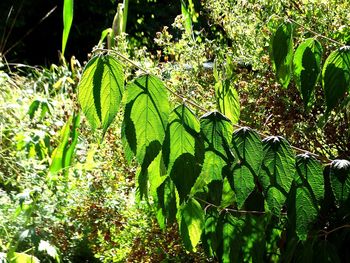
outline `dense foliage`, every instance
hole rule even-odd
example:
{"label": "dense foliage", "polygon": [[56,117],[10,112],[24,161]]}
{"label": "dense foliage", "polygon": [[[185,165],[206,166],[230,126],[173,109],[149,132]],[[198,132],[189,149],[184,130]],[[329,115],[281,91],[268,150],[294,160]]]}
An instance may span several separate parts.
{"label": "dense foliage", "polygon": [[[125,12],[118,10],[110,28],[100,27],[101,38],[84,67],[75,59],[68,61],[61,57],[63,65],[12,73],[5,69],[0,71],[1,127],[0,152],[0,250],[0,261],[87,262],[298,262],[302,261],[349,262],[350,221],[349,98],[349,31],[346,25],[349,15],[346,11],[350,4],[346,1],[203,1],[178,1],[179,13],[170,29],[166,26],[156,34],[133,36],[124,33]],[[72,0],[65,0],[62,51],[71,47],[70,39],[77,13],[70,13]],[[140,19],[136,24],[147,27],[147,21]],[[129,12],[138,5],[129,2]],[[153,47],[150,52],[141,42]],[[70,21],[73,17],[73,27],[71,32]],[[9,67],[3,60],[1,65]]]}

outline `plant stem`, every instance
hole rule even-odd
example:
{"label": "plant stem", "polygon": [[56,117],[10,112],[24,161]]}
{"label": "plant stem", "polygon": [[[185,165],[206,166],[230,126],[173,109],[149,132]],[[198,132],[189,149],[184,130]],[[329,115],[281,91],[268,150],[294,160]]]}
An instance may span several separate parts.
{"label": "plant stem", "polygon": [[346,228],[350,228],[350,225],[348,224],[341,226],[333,229],[329,231],[323,230],[319,231],[323,233],[319,235],[321,236],[325,236],[326,239],[328,235],[341,229]]}
{"label": "plant stem", "polygon": [[311,29],[306,27],[298,22],[291,18],[288,18],[289,21],[299,26],[305,30],[308,31],[316,36],[324,39],[335,44],[342,46],[344,46],[344,44],[340,42],[325,36]]}
{"label": "plant stem", "polygon": [[[112,53],[116,55],[135,67],[137,68],[146,74],[150,74],[149,72],[137,64],[133,61],[122,54],[114,50],[110,50],[101,48],[97,48],[93,50],[93,53],[97,51],[108,52]],[[169,88],[165,86],[168,91],[176,97],[182,101],[182,103],[187,103],[191,105],[201,111],[205,113],[209,112],[208,111],[196,103],[189,99],[173,91]],[[292,149],[298,152],[311,155],[316,158],[329,164],[332,160],[328,159],[326,156],[322,156],[315,154],[303,149],[293,146],[291,146]],[[256,131],[261,137],[266,138],[270,136],[263,133],[259,131]],[[245,127],[238,124],[233,124],[234,127],[239,128],[243,128]]]}
{"label": "plant stem", "polygon": [[[236,213],[243,214],[250,214],[261,215],[265,215],[266,213],[265,211],[247,210],[241,210],[229,208],[222,208],[218,206],[208,202],[205,200],[201,199],[197,197],[195,197],[195,199],[203,203],[208,205],[208,207],[212,206],[220,210],[220,214],[223,211]],[[287,215],[287,213],[283,212],[282,215]]]}

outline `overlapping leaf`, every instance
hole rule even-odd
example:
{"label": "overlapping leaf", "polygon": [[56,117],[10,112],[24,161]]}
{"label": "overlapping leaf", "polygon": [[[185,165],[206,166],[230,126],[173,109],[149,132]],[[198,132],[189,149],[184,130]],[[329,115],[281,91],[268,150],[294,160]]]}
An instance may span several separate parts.
{"label": "overlapping leaf", "polygon": [[205,216],[205,220],[204,227],[202,235],[202,243],[204,248],[208,255],[212,257],[214,256],[217,249],[219,240],[217,234],[217,225],[219,217],[219,215],[218,211],[214,208],[209,208]]}
{"label": "overlapping leaf", "polygon": [[309,154],[301,154],[296,157],[296,169],[297,175],[291,190],[289,193],[288,212],[288,218],[291,226],[295,231],[300,240],[306,240],[310,229],[317,218],[319,211],[319,203],[324,195],[324,185],[323,172],[321,163]]}
{"label": "overlapping leaf", "polygon": [[244,127],[237,130],[233,133],[232,144],[232,148],[234,151],[236,158],[236,162],[233,168],[232,174],[228,177],[230,180],[232,186],[235,191],[237,200],[238,208],[242,207],[245,201],[254,189],[255,187],[255,178],[259,173],[261,167],[263,156],[263,149],[261,141],[259,135],[254,131],[248,127]]}
{"label": "overlapping leaf", "polygon": [[290,188],[295,175],[295,170],[294,163],[295,165],[294,154],[288,142],[284,138],[277,136],[270,136],[263,140],[264,154],[263,165],[259,175],[259,180],[265,192],[268,206],[271,211],[277,215],[282,207]]}
{"label": "overlapping leaf", "polygon": [[194,183],[200,172],[200,165],[203,160],[204,150],[199,136],[200,128],[200,124],[197,118],[191,110],[184,105],[180,105],[173,110],[169,117],[169,121],[163,145],[164,160],[170,176],[177,187],[180,198],[181,199],[185,198],[190,191]]}
{"label": "overlapping leaf", "polygon": [[210,113],[203,115],[200,120],[201,126],[201,133],[203,137],[204,141],[205,149],[205,153],[204,160],[200,176],[198,177],[196,182],[191,192],[195,192],[212,181],[217,180],[222,181],[224,175],[224,171],[233,159],[233,155],[230,149],[229,144],[231,140],[232,136],[232,126],[230,120],[225,117],[225,116],[218,112],[210,112]]}
{"label": "overlapping leaf", "polygon": [[96,56],[90,60],[84,69],[82,77],[78,87],[78,99],[84,113],[92,128],[95,129],[99,127],[103,127],[103,132],[105,132],[115,117],[119,109],[119,107],[124,91],[124,74],[122,66],[116,59],[109,55],[104,56]]}
{"label": "overlapping leaf", "polygon": [[136,79],[127,86],[126,95],[126,103],[123,123],[122,128],[122,137],[127,158],[129,161],[134,154],[138,162],[141,166],[137,174],[139,195],[141,199],[148,194],[148,181],[153,179],[149,177],[149,173],[148,168],[161,151],[161,143],[163,142],[169,111],[169,103],[167,97],[167,92],[165,86],[157,77],[149,75],[145,75]]}
{"label": "overlapping leaf", "polygon": [[317,202],[319,202],[323,199],[324,195],[324,184],[323,169],[321,163],[313,157],[308,154],[302,154],[297,156],[296,161],[296,167],[298,175],[303,181],[303,185],[309,189],[309,191],[314,197]]}
{"label": "overlapping leaf", "polygon": [[321,60],[323,51],[320,43],[316,39],[310,38],[300,44],[296,50],[294,56],[293,60],[295,81],[304,102],[304,107],[308,108],[314,99],[313,97],[314,95],[315,86],[318,80],[321,70]]}
{"label": "overlapping leaf", "polygon": [[270,50],[271,57],[276,73],[277,79],[284,88],[287,88],[291,78],[292,67],[293,51],[293,31],[292,24],[288,22],[281,24],[274,33],[272,37]]}
{"label": "overlapping leaf", "polygon": [[221,195],[222,193],[220,207],[227,207],[234,204],[237,200],[236,195],[231,186],[228,179],[228,175],[227,177],[225,177],[223,182],[222,184],[222,188]]}
{"label": "overlapping leaf", "polygon": [[322,73],[322,82],[326,100],[327,112],[329,112],[336,107],[339,102],[344,98],[345,94],[349,91],[350,87],[350,47],[346,46],[339,49],[331,53],[325,62]]}
{"label": "overlapping leaf", "polygon": [[330,180],[333,193],[337,202],[341,204],[350,199],[350,162],[346,160],[334,160],[331,164],[330,176]]}
{"label": "overlapping leaf", "polygon": [[172,223],[176,220],[177,206],[176,195],[176,191],[175,186],[170,177],[167,177],[163,182],[157,189],[157,198],[158,204],[161,210],[161,212],[166,220],[166,222]]}
{"label": "overlapping leaf", "polygon": [[241,248],[242,243],[242,239],[241,232],[244,221],[236,217],[229,213],[225,213],[227,214],[222,214],[219,218],[217,225],[217,230],[218,244],[216,253],[219,260],[219,262],[228,263],[233,262],[237,262],[239,257],[239,252]]}
{"label": "overlapping leaf", "polygon": [[123,135],[128,146],[136,157],[137,161],[142,165],[142,169],[146,169],[157,155],[161,149],[161,145],[163,141],[169,113],[169,105],[166,88],[165,87],[161,80],[154,76],[149,75],[145,75],[136,79],[131,83],[127,85],[127,92],[125,111],[123,123]]}
{"label": "overlapping leaf", "polygon": [[204,225],[204,220],[205,218],[204,211],[198,202],[194,199],[190,199],[180,207],[178,219],[180,229],[180,233],[184,243],[187,250],[194,250],[198,243],[199,243]]}
{"label": "overlapping leaf", "polygon": [[233,123],[237,123],[239,119],[240,115],[240,103],[238,94],[234,86],[232,81],[228,80],[219,80],[215,85],[215,91],[218,109],[219,111],[229,118],[232,122]]}
{"label": "overlapping leaf", "polygon": [[296,210],[296,232],[300,240],[306,240],[309,229],[312,223],[316,220],[318,213],[318,209],[313,199],[312,195],[307,187],[301,187],[297,187],[296,192],[296,198],[295,202]]}

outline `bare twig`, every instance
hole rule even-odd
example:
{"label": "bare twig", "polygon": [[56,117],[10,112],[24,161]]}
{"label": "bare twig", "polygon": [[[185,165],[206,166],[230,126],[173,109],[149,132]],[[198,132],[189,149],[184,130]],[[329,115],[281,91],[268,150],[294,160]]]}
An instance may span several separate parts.
{"label": "bare twig", "polygon": [[329,231],[323,230],[321,230],[319,231],[323,234],[320,234],[320,236],[324,236],[326,239],[328,235],[344,228],[350,228],[350,225],[348,224],[345,225],[343,225],[339,227],[333,229]]}

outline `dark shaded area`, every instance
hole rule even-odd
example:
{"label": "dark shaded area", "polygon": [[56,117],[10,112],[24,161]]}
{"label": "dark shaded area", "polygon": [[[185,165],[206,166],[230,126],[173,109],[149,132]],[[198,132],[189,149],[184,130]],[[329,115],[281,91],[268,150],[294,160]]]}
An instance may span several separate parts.
{"label": "dark shaded area", "polygon": [[[58,52],[61,48],[61,38],[63,26],[62,18],[63,0],[0,0],[0,49],[4,53],[14,44],[19,41],[18,45],[6,54],[6,59],[10,62],[17,62],[33,64],[47,65],[58,62]],[[114,0],[76,0],[74,3],[74,16],[72,28],[66,49],[66,57],[69,58],[74,54],[80,61],[87,60],[87,54],[91,51],[92,47],[98,43],[102,31],[111,26],[118,1]],[[146,44],[151,50],[154,48],[153,39],[157,31],[160,31],[163,26],[170,25],[174,20],[175,16],[181,13],[179,1],[175,0],[162,1],[152,0],[130,0],[129,5],[129,9],[128,22],[126,31],[129,33],[132,43],[139,44]],[[56,10],[46,19],[38,25],[39,21],[55,6],[57,6]],[[7,34],[10,28],[13,23],[13,27],[5,45],[3,36]],[[33,28],[35,28],[28,36],[21,40],[24,35]],[[9,19],[6,25],[6,19],[10,13]],[[10,12],[12,5],[13,7],[12,12]]]}

